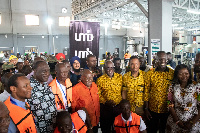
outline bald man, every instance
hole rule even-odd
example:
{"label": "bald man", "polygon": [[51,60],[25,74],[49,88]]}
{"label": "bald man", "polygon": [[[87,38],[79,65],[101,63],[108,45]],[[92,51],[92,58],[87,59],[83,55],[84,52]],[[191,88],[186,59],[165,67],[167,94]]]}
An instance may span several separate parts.
{"label": "bald man", "polygon": [[114,72],[114,65],[112,61],[106,61],[104,65],[105,74],[98,78],[97,81],[98,91],[100,99],[101,113],[100,117],[101,125],[101,129],[103,133],[106,133],[111,132],[111,128],[114,122],[114,118],[119,115],[119,112],[116,112],[118,106],[115,106],[119,104],[122,99],[121,93],[122,89],[122,75]]}
{"label": "bald man", "polygon": [[68,111],[68,107],[69,108],[71,107],[72,97],[72,84],[69,78],[68,79],[69,70],[71,69],[67,68],[66,64],[62,63],[58,63],[55,67],[56,78],[48,85],[51,87],[53,94],[54,92],[56,104],[57,110],[63,109],[64,110]]}
{"label": "bald man", "polygon": [[100,113],[100,109],[99,98],[97,85],[93,82],[93,74],[87,69],[86,68],[83,72],[83,74],[81,77],[81,82],[74,86],[72,90],[73,91],[72,94],[73,99],[72,104],[72,108],[73,112],[74,112],[84,107],[88,110],[89,118],[90,116],[91,123],[93,127],[93,132],[96,133],[98,132],[98,128],[97,125],[99,121]]}
{"label": "bald man", "polygon": [[0,102],[0,133],[8,133],[8,129],[10,122],[9,110],[7,109],[6,105],[2,102]]}

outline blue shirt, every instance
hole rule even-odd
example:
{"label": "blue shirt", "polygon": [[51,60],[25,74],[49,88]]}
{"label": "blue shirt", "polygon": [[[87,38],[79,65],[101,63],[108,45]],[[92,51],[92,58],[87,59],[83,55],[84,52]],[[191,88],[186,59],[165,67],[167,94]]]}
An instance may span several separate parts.
{"label": "blue shirt", "polygon": [[77,75],[71,72],[70,73],[70,81],[72,82],[72,86],[76,85],[78,82],[78,81],[81,77],[81,75]]}
{"label": "blue shirt", "polygon": [[[12,119],[11,118],[8,130],[8,133],[15,133],[19,132],[17,128]],[[10,97],[11,101],[11,104],[13,100],[17,105],[18,106],[24,109],[26,109],[25,104],[25,102],[17,100],[18,99],[14,99],[11,95]],[[14,103],[13,102],[13,104],[14,104]],[[16,111],[16,113],[17,113],[17,112]]]}

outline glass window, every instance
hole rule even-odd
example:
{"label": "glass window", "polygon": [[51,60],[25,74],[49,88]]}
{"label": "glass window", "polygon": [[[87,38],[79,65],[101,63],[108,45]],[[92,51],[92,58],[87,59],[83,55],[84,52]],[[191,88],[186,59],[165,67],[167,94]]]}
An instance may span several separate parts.
{"label": "glass window", "polygon": [[39,25],[39,16],[37,15],[25,15],[26,25]]}
{"label": "glass window", "polygon": [[70,21],[70,17],[59,17],[59,26],[69,26]]}

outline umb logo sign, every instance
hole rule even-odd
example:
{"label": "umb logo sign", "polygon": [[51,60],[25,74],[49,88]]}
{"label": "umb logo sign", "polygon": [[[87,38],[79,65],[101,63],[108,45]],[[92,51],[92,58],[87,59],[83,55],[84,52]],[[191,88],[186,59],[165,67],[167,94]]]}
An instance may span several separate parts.
{"label": "umb logo sign", "polygon": [[78,56],[80,58],[85,58],[90,54],[94,55],[93,54],[90,50],[89,52],[89,48],[86,48],[86,51],[79,51],[77,55],[77,50],[75,50],[75,56]]}
{"label": "umb logo sign", "polygon": [[92,41],[94,37],[93,34],[90,34],[90,30],[87,30],[87,33],[79,33],[79,37],[77,37],[77,33],[75,33],[75,40],[78,41],[82,41],[80,40],[85,41]]}
{"label": "umb logo sign", "polygon": [[99,55],[99,47],[100,29],[100,23],[98,22],[93,22],[71,21],[70,24],[69,36],[70,38],[70,58],[77,56],[81,59],[81,67],[84,67],[87,55],[92,54],[96,56],[98,59]]}

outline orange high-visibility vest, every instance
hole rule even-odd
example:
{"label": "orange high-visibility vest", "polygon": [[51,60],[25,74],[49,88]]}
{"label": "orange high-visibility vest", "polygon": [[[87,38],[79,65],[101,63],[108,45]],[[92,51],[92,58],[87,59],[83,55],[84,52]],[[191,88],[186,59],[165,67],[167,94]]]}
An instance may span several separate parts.
{"label": "orange high-visibility vest", "polygon": [[[9,114],[11,118],[15,124],[18,129],[20,133],[35,133],[37,132],[36,129],[34,121],[34,117],[31,111],[29,110],[31,109],[26,110],[16,105],[11,103],[10,98],[10,97],[4,102],[10,112]],[[26,103],[29,107],[31,107],[27,104],[29,103]]]}
{"label": "orange high-visibility vest", "polygon": [[135,113],[133,113],[131,112],[132,121],[126,123],[128,124],[126,125],[121,116],[121,114],[116,117],[115,118],[114,124],[116,132],[117,133],[139,133],[140,131],[139,132],[140,123],[140,119],[141,117]]}
{"label": "orange high-visibility vest", "polygon": [[87,129],[87,127],[83,121],[79,116],[77,112],[76,112],[72,114],[71,113],[72,122],[74,123],[75,129],[77,129],[79,133],[86,133]]}
{"label": "orange high-visibility vest", "polygon": [[[80,133],[86,133],[87,129],[87,127],[83,121],[79,116],[77,112],[76,112],[72,114],[71,113],[71,117],[73,124],[74,122],[74,128]],[[58,127],[57,126],[54,132],[55,133],[61,133],[58,131]]]}
{"label": "orange high-visibility vest", "polygon": [[[48,85],[51,87],[52,91],[55,96],[55,99],[57,110],[64,109],[65,109],[63,100],[62,93],[59,88],[56,82],[56,78]],[[71,104],[72,100],[72,84],[69,78],[65,80],[66,89],[67,93],[66,91],[67,98],[67,102],[68,106]]]}

